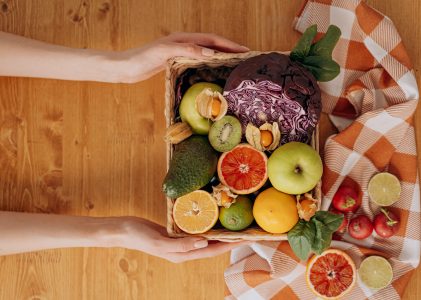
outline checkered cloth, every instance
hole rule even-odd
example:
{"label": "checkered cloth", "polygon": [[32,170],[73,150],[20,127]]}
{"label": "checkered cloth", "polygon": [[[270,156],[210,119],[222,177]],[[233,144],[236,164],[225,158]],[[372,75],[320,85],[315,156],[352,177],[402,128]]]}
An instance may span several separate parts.
{"label": "checkered cloth", "polygon": [[[418,100],[418,88],[411,64],[400,37],[391,20],[359,0],[307,0],[295,21],[295,28],[302,33],[309,25],[318,24],[319,37],[332,23],[341,28],[342,36],[333,54],[334,58],[341,66],[340,75],[331,82],[321,83],[323,107],[340,132],[327,140],[325,148],[322,209],[327,210],[336,191],[342,183],[355,186],[360,192],[363,204],[358,213],[365,214],[372,218],[380,209],[369,201],[367,193],[368,180],[377,172],[386,171],[394,174],[400,179],[402,188],[401,198],[393,206],[393,210],[400,216],[401,226],[397,235],[387,239],[378,237],[375,232],[370,238],[362,241],[354,240],[347,234],[343,235],[340,241],[332,241],[332,247],[345,250],[355,261],[357,268],[364,257],[371,254],[377,254],[386,257],[392,265],[394,276],[392,284],[379,291],[367,289],[359,281],[345,299],[400,299],[411,274],[419,262],[421,243],[420,195],[413,116]],[[231,259],[232,265],[225,271],[226,289],[226,299],[316,299],[307,286],[304,274],[307,262],[300,261],[293,253],[287,242],[263,242],[233,250]]]}

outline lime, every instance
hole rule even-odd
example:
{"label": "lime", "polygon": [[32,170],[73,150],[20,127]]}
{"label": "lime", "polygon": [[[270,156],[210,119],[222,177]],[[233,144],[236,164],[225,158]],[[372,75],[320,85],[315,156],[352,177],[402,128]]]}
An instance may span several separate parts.
{"label": "lime", "polygon": [[229,208],[223,207],[220,208],[219,220],[224,227],[229,230],[236,231],[242,230],[248,227],[252,223],[254,219],[253,214],[253,210],[252,201],[248,198],[244,196],[238,196],[235,203],[231,204]]}
{"label": "lime", "polygon": [[381,289],[387,286],[391,283],[393,277],[393,273],[392,268],[389,262],[384,258],[380,256],[370,256],[363,260],[358,271],[359,276],[362,282],[368,287],[372,289]]}
{"label": "lime", "polygon": [[399,198],[401,193],[401,187],[399,179],[395,175],[385,172],[383,173],[379,173],[372,177],[368,185],[368,193],[371,200],[375,203],[380,206],[389,206],[396,202]]}

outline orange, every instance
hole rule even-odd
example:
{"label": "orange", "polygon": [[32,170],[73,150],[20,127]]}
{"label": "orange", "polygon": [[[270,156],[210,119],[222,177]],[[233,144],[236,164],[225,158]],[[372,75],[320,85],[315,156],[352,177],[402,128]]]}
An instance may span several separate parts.
{"label": "orange", "polygon": [[272,187],[265,190],[258,195],[253,206],[253,215],[258,225],[264,230],[271,233],[284,233],[289,231],[298,221],[298,213],[296,205],[296,200],[294,196],[281,192]]}
{"label": "orange", "polygon": [[198,190],[180,197],[176,199],[173,209],[173,217],[175,222],[180,229],[187,233],[196,234],[204,233],[213,227],[218,220],[219,212],[218,206],[215,199],[207,192],[202,190]]}
{"label": "orange", "polygon": [[236,194],[249,194],[254,192],[261,188],[267,180],[268,176],[267,169],[267,158],[264,153],[247,144],[239,144],[231,150],[222,154],[218,162],[218,176],[222,184],[223,184]]}
{"label": "orange", "polygon": [[338,299],[342,297],[352,289],[356,280],[356,268],[352,258],[343,251],[336,249],[328,249],[320,255],[314,255],[308,262],[306,270],[306,281],[310,289],[318,296],[324,299]]}

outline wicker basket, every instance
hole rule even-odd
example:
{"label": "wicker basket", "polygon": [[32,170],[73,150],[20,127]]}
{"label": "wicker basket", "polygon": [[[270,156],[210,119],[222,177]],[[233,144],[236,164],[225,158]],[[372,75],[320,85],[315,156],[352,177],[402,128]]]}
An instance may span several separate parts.
{"label": "wicker basket", "polygon": [[[166,71],[166,106],[165,110],[166,122],[167,127],[174,123],[175,116],[175,112],[174,108],[176,95],[176,83],[179,76],[188,69],[196,69],[206,67],[211,69],[223,66],[230,67],[236,67],[241,61],[266,52],[250,52],[241,54],[218,54],[210,58],[198,60],[183,57],[179,57],[169,60]],[[251,227],[242,231],[236,232],[230,231],[222,228],[214,229],[199,235],[211,240],[217,240],[230,242],[242,240],[265,241],[272,241],[287,240],[287,234],[272,234],[263,230],[257,226]],[[170,237],[183,237],[191,235],[180,230],[177,226],[174,221],[172,212],[175,199],[167,198],[167,230]],[[319,210],[321,203],[321,182],[319,182],[312,192],[314,198],[318,201],[317,205]],[[319,151],[319,140],[318,127],[317,127],[313,134],[312,143],[312,147]],[[167,169],[168,169],[173,150],[172,144],[167,143]]]}

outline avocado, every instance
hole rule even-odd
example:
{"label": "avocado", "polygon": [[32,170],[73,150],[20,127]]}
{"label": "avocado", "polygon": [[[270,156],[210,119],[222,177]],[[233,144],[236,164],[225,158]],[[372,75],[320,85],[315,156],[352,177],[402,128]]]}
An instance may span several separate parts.
{"label": "avocado", "polygon": [[207,119],[202,117],[199,113],[196,108],[196,98],[204,89],[209,88],[214,91],[222,92],[222,88],[216,84],[204,82],[201,82],[194,84],[187,90],[182,99],[180,105],[179,110],[182,121],[189,124],[192,129],[194,133],[202,135],[207,135],[210,129],[211,121]]}
{"label": "avocado", "polygon": [[210,182],[216,171],[218,158],[217,154],[210,144],[206,136],[195,135],[176,145],[173,153],[168,172],[163,183],[163,191],[169,198],[177,198],[201,188]]}

